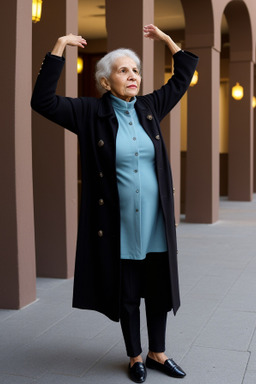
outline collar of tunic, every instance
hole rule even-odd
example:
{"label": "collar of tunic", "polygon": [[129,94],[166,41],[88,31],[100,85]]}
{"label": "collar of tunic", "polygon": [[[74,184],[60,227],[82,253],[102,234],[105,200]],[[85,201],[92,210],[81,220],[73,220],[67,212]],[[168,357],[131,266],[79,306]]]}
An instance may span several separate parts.
{"label": "collar of tunic", "polygon": [[125,110],[130,110],[134,109],[134,106],[136,102],[136,97],[133,98],[130,102],[126,102],[126,101],[119,98],[111,94],[110,94],[112,105],[114,109]]}

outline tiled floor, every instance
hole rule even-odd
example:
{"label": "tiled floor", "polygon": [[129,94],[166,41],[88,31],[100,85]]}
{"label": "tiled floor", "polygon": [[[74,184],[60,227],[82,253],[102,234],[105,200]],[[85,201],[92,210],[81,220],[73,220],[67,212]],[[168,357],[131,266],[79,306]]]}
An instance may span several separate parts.
{"label": "tiled floor", "polygon": [[[220,220],[212,225],[180,223],[178,230],[180,280],[182,297],[182,306],[175,318],[170,313],[167,332],[167,353],[179,363],[187,373],[183,384],[256,384],[256,195],[252,203],[240,203],[223,200],[220,203]],[[71,309],[72,280],[38,279],[38,301],[19,311],[0,310],[0,384],[85,384],[90,383],[105,384],[130,383],[127,373],[128,360],[126,356],[119,324],[112,322],[96,312]],[[174,383],[178,380],[154,371],[148,371],[147,384]],[[144,311],[142,307],[142,336],[145,358],[147,351],[147,340]]]}

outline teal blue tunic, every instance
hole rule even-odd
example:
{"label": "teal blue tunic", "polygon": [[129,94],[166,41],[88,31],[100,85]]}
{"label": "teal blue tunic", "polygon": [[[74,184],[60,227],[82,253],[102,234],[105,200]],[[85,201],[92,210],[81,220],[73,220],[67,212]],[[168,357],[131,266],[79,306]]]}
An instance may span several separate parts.
{"label": "teal blue tunic", "polygon": [[127,259],[140,260],[145,259],[147,253],[152,252],[163,252],[167,251],[167,247],[164,220],[160,203],[158,185],[155,168],[155,152],[153,143],[139,122],[135,108],[136,98],[129,102],[123,100],[111,95],[112,104],[116,114],[118,122],[118,131],[116,141],[116,166],[117,180],[120,204],[121,252],[121,259]]}

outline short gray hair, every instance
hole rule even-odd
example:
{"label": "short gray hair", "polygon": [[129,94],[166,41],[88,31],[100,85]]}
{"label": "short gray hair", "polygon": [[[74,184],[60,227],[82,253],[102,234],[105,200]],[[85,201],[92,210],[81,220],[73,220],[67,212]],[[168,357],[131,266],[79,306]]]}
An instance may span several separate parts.
{"label": "short gray hair", "polygon": [[115,62],[118,58],[127,56],[128,57],[132,59],[136,64],[139,74],[141,71],[141,61],[137,54],[133,51],[129,49],[125,48],[121,48],[112,51],[108,53],[101,59],[97,62],[95,75],[96,83],[97,88],[101,95],[107,91],[102,87],[101,83],[101,79],[105,77],[107,79],[108,79],[112,71]]}

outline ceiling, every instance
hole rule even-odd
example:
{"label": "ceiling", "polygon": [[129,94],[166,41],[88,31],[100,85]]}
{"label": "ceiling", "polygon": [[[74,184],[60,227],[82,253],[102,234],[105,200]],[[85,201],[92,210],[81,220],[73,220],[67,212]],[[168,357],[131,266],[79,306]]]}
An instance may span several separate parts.
{"label": "ceiling", "polygon": [[[78,0],[78,22],[79,34],[83,36],[87,39],[105,38],[107,36],[105,24],[105,0]],[[154,23],[160,28],[164,30],[177,30],[184,29],[185,24],[182,6],[180,0],[155,0],[155,18]]]}

